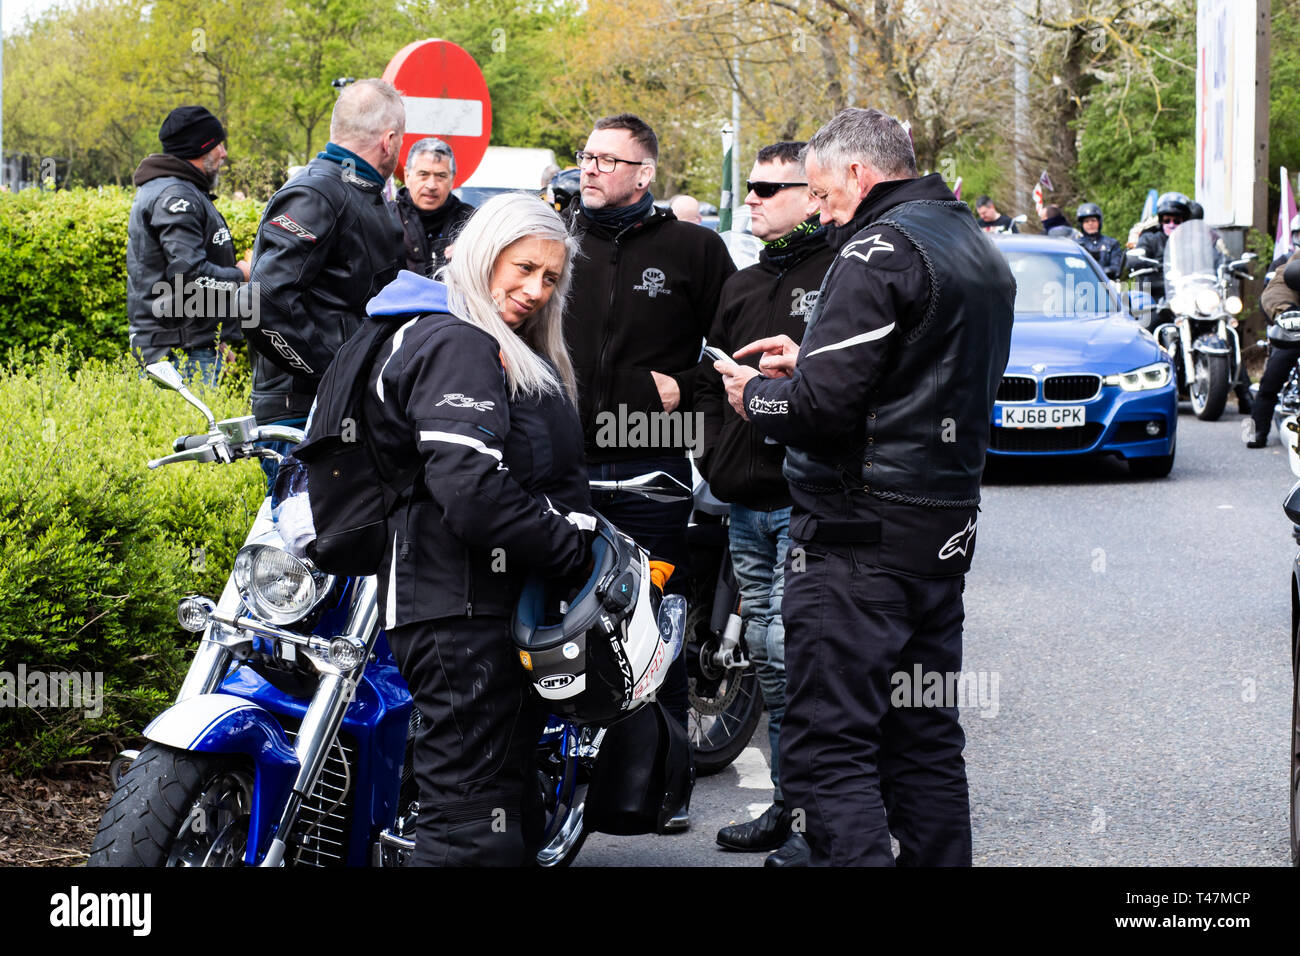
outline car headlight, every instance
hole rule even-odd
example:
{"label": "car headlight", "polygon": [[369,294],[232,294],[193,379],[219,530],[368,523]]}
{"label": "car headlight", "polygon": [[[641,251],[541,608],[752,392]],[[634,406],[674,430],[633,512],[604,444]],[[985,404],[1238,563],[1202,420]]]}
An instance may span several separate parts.
{"label": "car headlight", "polygon": [[1196,310],[1202,314],[1209,315],[1217,309],[1220,303],[1220,299],[1217,291],[1208,288],[1204,288],[1197,291],[1195,295]]}
{"label": "car headlight", "polygon": [[1171,380],[1171,368],[1167,362],[1160,362],[1122,373],[1106,376],[1103,383],[1107,385],[1118,385],[1123,391],[1135,391],[1157,389],[1167,386]]}
{"label": "car headlight", "polygon": [[269,623],[280,625],[294,623],[310,612],[329,590],[333,579],[307,562],[294,557],[281,549],[267,545],[248,545],[240,550],[235,559],[233,575],[241,597],[254,613]]}

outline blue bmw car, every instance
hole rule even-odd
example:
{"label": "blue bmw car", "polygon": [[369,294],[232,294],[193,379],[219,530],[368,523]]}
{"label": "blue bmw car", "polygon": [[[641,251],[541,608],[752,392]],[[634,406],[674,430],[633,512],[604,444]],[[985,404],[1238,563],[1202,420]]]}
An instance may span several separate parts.
{"label": "blue bmw car", "polygon": [[1070,239],[1023,235],[992,236],[1018,283],[1009,362],[998,391],[991,422],[990,457],[1007,458],[1030,456],[1117,455],[1127,460],[1132,474],[1148,477],[1168,476],[1174,462],[1178,406],[1171,359],[1150,334],[1138,325],[1091,256]]}

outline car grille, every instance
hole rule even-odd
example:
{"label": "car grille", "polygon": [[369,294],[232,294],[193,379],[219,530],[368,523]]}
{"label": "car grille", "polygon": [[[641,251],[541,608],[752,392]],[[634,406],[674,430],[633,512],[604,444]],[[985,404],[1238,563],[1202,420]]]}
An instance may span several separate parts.
{"label": "car grille", "polygon": [[[294,831],[294,844],[301,844],[294,863],[299,866],[320,867],[345,865],[347,859],[348,825],[352,809],[353,795],[346,789],[349,777],[343,761],[350,767],[355,767],[354,748],[348,738],[342,735],[330,749],[316,784],[310,795],[303,803]],[[292,744],[296,732],[285,730]],[[338,806],[326,813],[338,801]]]}
{"label": "car grille", "polygon": [[1096,375],[1088,374],[1084,375],[1065,375],[1051,376],[1043,380],[1044,400],[1056,402],[1070,402],[1085,401],[1093,398],[1099,393],[1101,386],[1101,377]]}
{"label": "car grille", "polygon": [[1037,397],[1037,382],[1034,378],[1026,376],[1010,375],[1003,377],[999,385],[996,397],[997,402],[1031,402]]}
{"label": "car grille", "polygon": [[1097,441],[1104,427],[1101,423],[1091,422],[1080,428],[1004,428],[997,426],[991,426],[990,451],[1017,453],[1056,453],[1082,450],[1091,446]]}

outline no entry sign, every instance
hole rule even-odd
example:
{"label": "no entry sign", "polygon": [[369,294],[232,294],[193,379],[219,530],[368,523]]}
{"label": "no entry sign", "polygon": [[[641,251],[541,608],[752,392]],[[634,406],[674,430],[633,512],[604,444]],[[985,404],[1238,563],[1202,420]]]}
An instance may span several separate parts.
{"label": "no entry sign", "polygon": [[404,164],[409,149],[418,139],[435,135],[449,143],[455,155],[457,168],[454,185],[460,185],[475,171],[485,153],[491,133],[492,115],[487,83],[477,63],[464,49],[449,41],[429,39],[411,43],[398,52],[384,70],[383,79],[391,83],[402,95],[406,110],[406,130],[397,171],[398,177],[404,179]]}

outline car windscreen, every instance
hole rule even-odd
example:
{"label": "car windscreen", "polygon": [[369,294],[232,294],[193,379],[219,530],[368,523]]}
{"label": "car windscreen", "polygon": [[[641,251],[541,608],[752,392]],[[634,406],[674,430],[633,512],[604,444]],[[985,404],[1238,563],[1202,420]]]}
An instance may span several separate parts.
{"label": "car windscreen", "polygon": [[1015,249],[1001,248],[1016,281],[1015,313],[1020,314],[1034,314],[1049,317],[1116,312],[1121,309],[1109,284],[1092,266],[1087,253],[1081,249],[1076,252]]}

